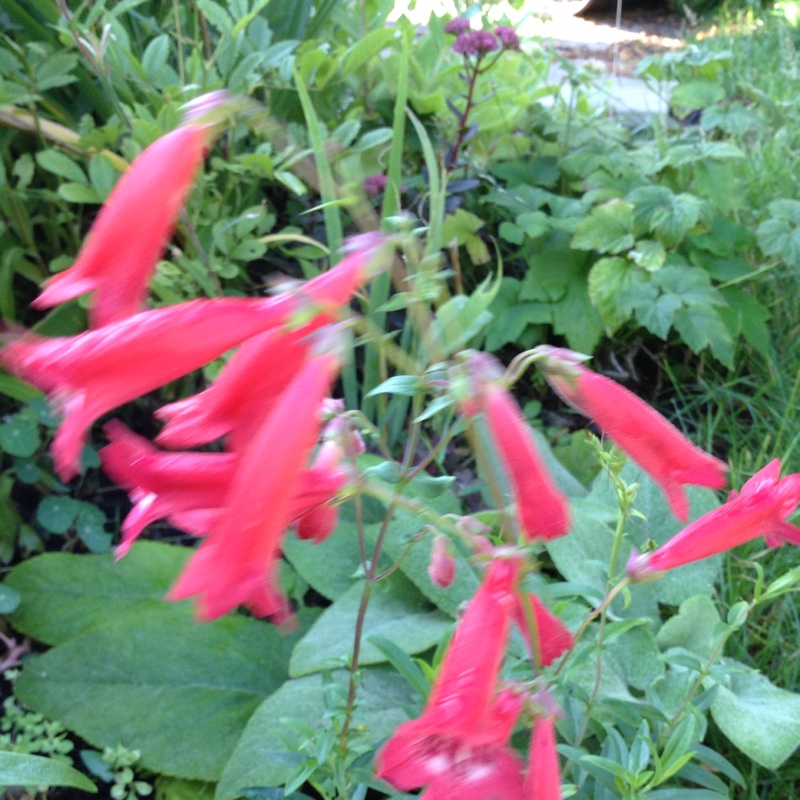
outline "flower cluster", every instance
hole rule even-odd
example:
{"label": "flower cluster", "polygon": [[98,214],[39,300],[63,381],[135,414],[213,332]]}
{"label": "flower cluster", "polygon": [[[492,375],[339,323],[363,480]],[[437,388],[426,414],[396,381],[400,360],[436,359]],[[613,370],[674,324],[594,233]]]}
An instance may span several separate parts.
{"label": "flower cluster", "polygon": [[[520,590],[521,559],[499,555],[490,562],[482,584],[461,618],[445,655],[422,716],[401,725],[378,753],[375,772],[398,790],[406,791],[426,785],[425,800],[462,797],[466,800],[519,800],[531,796],[526,787],[534,782],[541,800],[557,800],[560,796],[560,782],[554,735],[535,737],[528,769],[508,743],[516,722],[526,703],[524,688],[502,683],[499,677],[513,621],[519,621],[520,606],[531,598]],[[541,650],[547,650],[548,665],[571,645],[571,636],[559,622],[560,629],[550,638],[542,625],[534,632]],[[537,721],[545,735],[549,729],[548,716]],[[531,626],[524,624],[521,629],[530,635]]]}
{"label": "flower cluster", "polygon": [[451,48],[454,52],[468,56],[481,56],[500,49],[507,50],[520,50],[520,41],[517,32],[509,26],[497,26],[493,31],[483,30],[471,30],[469,20],[462,17],[456,17],[444,25],[444,32],[457,37]]}
{"label": "flower cluster", "polygon": [[[144,310],[148,284],[215,131],[196,109],[191,120],[145,149],[119,181],[98,216],[74,265],[48,281],[35,305],[42,308],[91,291],[90,330],[77,336],[48,338],[28,333],[11,334],[0,355],[0,365],[45,391],[63,418],[51,446],[56,470],[66,480],[80,469],[81,450],[91,424],[109,411],[194,370],[238,347],[217,380],[204,392],[158,410],[157,417],[167,422],[157,440],[167,448],[190,448],[223,439],[224,453],[160,449],[113,419],[104,428],[110,444],[101,451],[102,466],[128,493],[135,506],[123,523],[120,557],[148,524],[162,518],[204,540],[169,594],[173,600],[197,595],[199,618],[211,620],[245,604],[257,614],[284,620],[290,612],[276,576],[283,537],[292,523],[301,537],[321,542],[336,526],[336,509],[331,503],[350,478],[349,463],[362,445],[344,418],[334,416],[323,430],[323,413],[331,417],[328,396],[342,363],[343,342],[338,323],[343,308],[381,260],[386,239],[376,233],[350,239],[345,258],[335,268],[289,291],[270,298],[222,298]],[[213,112],[222,99],[217,93],[210,105]]]}

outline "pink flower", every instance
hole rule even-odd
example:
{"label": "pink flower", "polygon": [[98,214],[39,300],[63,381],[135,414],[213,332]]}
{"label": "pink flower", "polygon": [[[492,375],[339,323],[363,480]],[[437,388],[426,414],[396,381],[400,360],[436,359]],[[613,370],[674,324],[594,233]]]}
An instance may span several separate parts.
{"label": "pink flower", "polygon": [[90,291],[97,292],[92,301],[90,317],[92,327],[97,328],[132,316],[143,309],[149,282],[157,262],[164,250],[202,161],[211,133],[207,125],[189,124],[178,128],[155,141],[138,156],[117,183],[94,221],[85,244],[72,267],[46,280],[44,290],[32,304],[36,308],[48,308]]}
{"label": "pink flower", "polygon": [[455,17],[444,25],[444,31],[445,33],[458,36],[465,33],[470,30],[470,23],[469,19],[462,17]]}
{"label": "pink flower", "polygon": [[537,362],[553,389],[568,403],[589,418],[659,484],[675,516],[682,521],[688,520],[689,505],[683,486],[687,484],[719,489],[725,487],[727,466],[691,443],[686,437],[650,406],[631,392],[613,381],[587,369],[580,364],[581,356],[568,350],[544,346],[536,349],[545,357]]}
{"label": "pink flower", "polygon": [[441,534],[436,534],[434,537],[429,566],[427,571],[432,583],[441,588],[446,588],[450,586],[455,578],[456,565],[449,539]]}
{"label": "pink flower", "polygon": [[633,557],[628,566],[628,572],[634,580],[718,554],[763,535],[768,546],[775,547],[788,542],[800,545],[800,528],[786,522],[800,502],[800,474],[793,474],[780,479],[780,461],[776,458],[744,484],[740,493],[731,491],[728,502],[697,519],[654,552]]}
{"label": "pink flower", "polygon": [[498,680],[507,642],[519,570],[516,561],[497,559],[491,563],[481,586],[460,621],[446,653],[422,716],[401,725],[377,755],[376,774],[402,792],[426,785],[425,800],[517,800],[522,797],[521,762],[517,755],[506,746],[522,704],[521,697],[511,689],[498,690]]}
{"label": "pink flower", "polygon": [[516,31],[512,28],[508,26],[499,26],[494,29],[494,33],[500,41],[504,49],[519,50],[520,48],[520,40]]}
{"label": "pink flower", "polygon": [[237,467],[224,502],[224,513],[220,513],[214,526],[170,591],[168,598],[175,601],[199,594],[198,615],[203,620],[215,619],[242,605],[247,605],[255,614],[283,619],[290,613],[277,578],[277,564],[284,532],[297,512],[292,502],[302,487],[304,469],[319,434],[318,410],[339,368],[339,357],[325,352],[308,360],[284,392],[254,436],[249,446],[239,457]]}
{"label": "pink flower", "polygon": [[527,800],[561,800],[560,770],[556,748],[554,717],[549,715],[538,717],[535,721],[530,743],[527,774],[525,780],[524,795]]}
{"label": "pink flower", "polygon": [[[514,619],[522,634],[531,653],[535,653],[535,660],[543,666],[548,666],[573,646],[574,642],[573,636],[560,619],[550,611],[544,603],[532,592],[525,595],[517,594],[514,612]],[[534,614],[533,622],[535,626],[536,640],[535,646],[532,640],[526,601],[530,602],[530,609]]]}
{"label": "pink flower", "polygon": [[454,52],[468,56],[475,55],[482,56],[487,53],[498,50],[500,46],[498,40],[491,32],[484,30],[477,30],[463,33],[459,35],[452,46]]}

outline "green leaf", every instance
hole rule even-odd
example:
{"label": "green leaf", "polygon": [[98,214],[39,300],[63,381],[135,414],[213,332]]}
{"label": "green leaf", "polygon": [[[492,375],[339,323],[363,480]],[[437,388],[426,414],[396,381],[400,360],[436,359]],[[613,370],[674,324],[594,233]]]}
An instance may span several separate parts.
{"label": "green leaf", "polygon": [[49,149],[38,152],[35,157],[40,167],[54,174],[81,185],[85,186],[89,183],[83,170],[69,157],[60,151],[53,149]]}
{"label": "green leaf", "polygon": [[699,594],[691,597],[681,603],[678,613],[667,620],[658,632],[656,642],[662,650],[677,647],[695,653],[703,659],[709,659],[715,647],[714,637],[720,618],[715,604],[707,594]]}
{"label": "green leaf", "polygon": [[[5,584],[0,584],[0,614],[7,615],[15,611],[19,606],[21,598],[18,592]],[[3,780],[0,780],[1,785]]]}
{"label": "green leaf", "polygon": [[543,211],[531,211],[520,214],[516,220],[516,224],[529,238],[537,238],[550,230],[550,225],[549,218]]}
{"label": "green leaf", "polygon": [[725,684],[720,685],[711,708],[712,717],[721,730],[739,750],[759,764],[769,769],[777,769],[800,746],[800,695],[778,688],[764,676],[742,664],[727,661],[733,668]]}
{"label": "green leaf", "polygon": [[698,353],[706,347],[710,348],[713,355],[723,364],[729,368],[733,368],[733,343],[730,333],[715,310],[707,306],[699,305],[693,305],[676,310],[673,325],[683,340],[694,352]]}
{"label": "green leaf", "polygon": [[88,792],[97,793],[97,787],[83,774],[65,763],[49,758],[25,753],[7,752],[0,752],[0,787],[41,787],[63,786],[75,788]]}
{"label": "green leaf", "polygon": [[717,82],[706,79],[699,78],[679,84],[673,91],[670,102],[678,117],[681,118],[693,110],[703,110],[724,99],[725,92],[722,86]]}
{"label": "green leaf", "polygon": [[768,324],[771,315],[768,309],[764,306],[751,294],[743,288],[736,286],[732,286],[718,290],[727,303],[727,307],[720,308],[717,313],[726,325],[732,336],[736,336],[741,333],[750,345],[761,355],[766,358],[770,355],[771,347],[771,330]]}
{"label": "green leaf", "polygon": [[[283,786],[296,768],[298,752],[287,744],[286,737],[292,730],[284,720],[291,719],[310,726],[312,730],[323,730],[326,724],[326,710],[323,698],[324,676],[315,674],[287,682],[262,704],[251,717],[226,767],[217,789],[216,800],[235,800],[249,787]],[[402,709],[414,703],[409,685],[392,669],[381,667],[370,667],[363,671],[363,682],[359,685],[352,730],[363,730],[369,742],[374,743],[386,738],[409,717]],[[345,688],[349,679],[349,672],[337,671],[330,675],[337,686]]]}
{"label": "green leaf", "polygon": [[224,8],[212,0],[198,0],[197,5],[200,10],[210,23],[220,31],[230,33],[234,26],[233,20]]}
{"label": "green leaf", "polygon": [[701,201],[693,195],[686,193],[673,195],[669,204],[662,206],[655,210],[650,219],[650,230],[656,234],[665,247],[674,247],[681,243],[686,235],[698,223],[701,207]]}
{"label": "green leaf", "polygon": [[51,645],[59,644],[108,619],[142,615],[175,614],[176,605],[164,602],[164,596],[190,554],[190,549],[160,543],[138,542],[124,559],[117,561],[110,555],[80,555],[65,553],[47,553],[25,561],[14,568],[4,582],[21,594],[22,602],[11,618],[13,626],[25,635]]}
{"label": "green leaf", "polygon": [[16,415],[0,424],[0,448],[8,454],[23,458],[28,458],[34,455],[41,445],[38,426],[35,421]]}
{"label": "green leaf", "polygon": [[341,64],[342,77],[346,78],[366,64],[370,60],[376,56],[395,39],[397,32],[394,27],[381,27],[369,33],[349,49]]}
{"label": "green leaf", "polygon": [[191,609],[184,603],[177,614],[153,615],[142,609],[140,614],[117,619],[108,613],[105,624],[88,630],[31,661],[15,685],[20,701],[49,718],[55,718],[97,748],[117,746],[123,730],[125,746],[142,751],[139,764],[146,769],[198,780],[218,780],[248,718],[261,702],[284,683],[289,654],[296,637],[286,637],[268,623],[232,615],[201,626],[192,620]]}
{"label": "green leaf", "polygon": [[524,302],[519,299],[521,283],[517,278],[503,277],[498,292],[488,309],[493,318],[488,329],[485,348],[492,353],[507,343],[518,341],[530,324],[552,324],[552,312],[548,304],[537,302]]}
{"label": "green leaf", "polygon": [[381,383],[366,395],[368,397],[380,394],[397,394],[409,396],[413,396],[421,392],[419,377],[406,375],[397,375],[389,378]]}
{"label": "green leaf", "polygon": [[[416,654],[436,645],[452,626],[452,619],[431,607],[402,573],[396,572],[389,577],[373,585],[364,621],[359,663],[365,665],[380,663],[386,660],[386,654],[368,640],[373,633],[387,639],[409,654]],[[364,590],[364,580],[355,584],[324,611],[306,635],[296,646],[290,662],[290,675],[294,678],[340,666],[349,662],[352,654],[353,636]]]}
{"label": "green leaf", "polygon": [[624,293],[636,286],[647,281],[646,274],[624,258],[614,257],[599,259],[591,268],[588,279],[589,298],[602,317],[606,332],[610,337],[625,322],[631,317],[632,309],[623,302]]}
{"label": "green leaf", "polygon": [[66,496],[51,496],[43,498],[38,507],[36,515],[37,522],[49,532],[57,534],[63,534],[71,528],[81,508],[80,502]]}
{"label": "green leaf", "polygon": [[169,54],[170,44],[170,37],[165,32],[150,41],[145,49],[141,60],[141,64],[148,81],[160,86],[161,73],[166,65]]}
{"label": "green leaf", "polygon": [[100,204],[103,200],[94,189],[79,183],[66,183],[60,185],[57,191],[59,195],[68,202],[86,204]]}
{"label": "green leaf", "polygon": [[[595,481],[588,497],[573,501],[573,526],[569,536],[549,542],[547,548],[559,572],[569,581],[594,587],[604,596],[606,591],[607,576],[598,565],[609,563],[613,544],[612,527],[616,522],[617,501],[613,486],[601,474]],[[672,570],[656,582],[637,585],[628,608],[616,603],[612,608],[622,617],[650,618],[660,621],[659,603],[677,606],[689,595],[702,594],[710,597],[719,573],[719,557],[714,557]],[[658,545],[664,544],[684,527],[672,514],[658,486],[634,464],[629,462],[622,470],[622,479],[629,484],[636,483],[638,487],[634,508],[646,518],[631,517],[626,527],[626,546],[642,549],[645,543],[652,540]],[[688,486],[687,491],[691,504],[690,519],[695,519],[716,507],[719,503],[712,491]]]}
{"label": "green leaf", "polygon": [[620,200],[613,200],[600,206],[593,208],[589,216],[579,222],[571,241],[571,247],[582,250],[595,250],[602,253],[616,254],[629,249],[634,246],[634,238],[632,234],[632,216],[633,208],[631,204]]}
{"label": "green leaf", "polygon": [[488,249],[477,233],[484,225],[483,220],[473,214],[462,209],[458,209],[452,214],[448,214],[445,218],[442,231],[442,239],[445,244],[449,244],[454,241],[459,245],[466,246],[471,259],[475,265],[486,263],[490,260]]}
{"label": "green leaf", "polygon": [[666,258],[666,251],[662,242],[650,240],[641,240],[636,242],[635,248],[629,254],[631,259],[636,265],[649,272],[653,272],[659,269],[664,265]]}
{"label": "green leaf", "polygon": [[[675,312],[683,306],[681,300],[677,295],[669,294],[663,294],[650,302],[639,304],[636,308],[636,319],[653,334],[665,340],[674,322]],[[656,290],[653,295],[658,295]]]}

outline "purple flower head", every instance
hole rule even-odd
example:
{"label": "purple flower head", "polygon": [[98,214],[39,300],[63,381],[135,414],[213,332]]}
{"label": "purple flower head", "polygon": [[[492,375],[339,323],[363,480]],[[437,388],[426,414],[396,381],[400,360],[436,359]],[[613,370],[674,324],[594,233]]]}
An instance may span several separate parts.
{"label": "purple flower head", "polygon": [[484,30],[472,31],[459,35],[452,46],[454,52],[469,56],[488,53],[499,49],[499,45],[498,41],[492,33]]}
{"label": "purple flower head", "polygon": [[512,28],[508,26],[497,26],[494,31],[495,36],[501,41],[503,49],[512,50],[520,50],[520,40],[516,31]]}
{"label": "purple flower head", "polygon": [[444,32],[448,34],[459,36],[470,31],[470,23],[468,19],[463,17],[456,17],[444,25]]}
{"label": "purple flower head", "polygon": [[385,190],[387,183],[387,176],[384,174],[374,174],[365,177],[363,181],[363,189],[368,197],[373,198],[381,192]]}

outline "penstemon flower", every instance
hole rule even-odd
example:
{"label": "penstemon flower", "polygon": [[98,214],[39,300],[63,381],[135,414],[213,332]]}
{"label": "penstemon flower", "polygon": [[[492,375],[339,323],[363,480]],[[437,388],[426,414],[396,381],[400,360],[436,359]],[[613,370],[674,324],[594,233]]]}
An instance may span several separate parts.
{"label": "penstemon flower", "polygon": [[337,267],[280,296],[265,299],[225,298],[193,301],[143,312],[110,325],[71,337],[44,338],[33,334],[12,334],[0,355],[0,365],[48,393],[63,418],[53,442],[52,450],[57,473],[66,480],[78,473],[81,449],[88,429],[104,413],[199,368],[244,341],[265,331],[287,326],[297,314],[322,315],[327,322],[328,314],[344,305],[379,262],[386,239],[375,233],[350,240],[351,253]]}
{"label": "penstemon flower", "polygon": [[198,595],[198,616],[204,620],[215,619],[244,604],[259,616],[272,616],[279,620],[288,617],[289,610],[276,576],[282,538],[297,512],[292,501],[302,486],[303,473],[319,434],[318,410],[338,371],[340,360],[337,354],[327,351],[308,359],[259,428],[248,447],[239,456],[237,467],[214,527],[192,557],[168,595],[172,601]]}
{"label": "penstemon flower", "polygon": [[776,458],[744,484],[740,494],[732,490],[728,502],[697,519],[671,539],[652,553],[633,556],[628,565],[628,574],[636,580],[723,552],[762,535],[768,546],[773,547],[789,542],[800,545],[800,528],[786,522],[800,502],[800,473],[780,478],[780,461]]}
{"label": "penstemon flower", "polygon": [[506,647],[513,610],[519,570],[516,560],[495,559],[489,566],[485,578],[461,619],[446,653],[422,716],[401,725],[377,754],[376,773],[398,790],[406,791],[422,786],[427,787],[422,797],[432,800],[461,797],[465,800],[517,800],[522,798],[521,759],[506,746],[522,703],[518,694],[510,689],[498,690],[499,673]]}
{"label": "penstemon flower", "polygon": [[687,484],[719,489],[725,486],[727,465],[697,447],[655,410],[631,392],[613,381],[585,368],[579,363],[585,358],[566,349],[541,346],[535,350],[542,356],[537,362],[551,386],[566,402],[588,417],[660,485],[675,516],[685,522],[689,514],[688,500],[683,487]]}
{"label": "penstemon flower", "polygon": [[496,447],[510,483],[516,507],[516,514],[523,536],[530,541],[540,538],[548,541],[566,534],[570,526],[570,512],[568,502],[555,483],[537,450],[531,431],[517,403],[499,382],[500,368],[495,359],[482,353],[473,353],[467,361],[471,393],[468,399],[460,403],[461,413],[468,417],[478,412],[484,413],[489,434]]}
{"label": "penstemon flower", "polygon": [[90,309],[91,326],[97,328],[130,317],[143,309],[149,282],[158,260],[165,248],[203,159],[205,151],[213,134],[211,127],[203,124],[186,124],[158,139],[138,156],[116,184],[89,231],[88,238],[72,267],[47,279],[43,292],[31,305],[36,308],[47,308],[91,291],[95,292]]}
{"label": "penstemon flower", "polygon": [[556,748],[554,716],[549,715],[536,717],[534,724],[529,748],[528,767],[525,782],[524,795],[527,800],[561,800],[560,770]]}
{"label": "penstemon flower", "polygon": [[[573,636],[560,619],[550,611],[544,603],[532,592],[525,595],[517,594],[514,611],[514,619],[522,634],[530,651],[535,654],[537,662],[544,666],[549,666],[565,652],[571,648],[574,642]],[[526,600],[530,602],[530,608],[534,616],[533,620],[535,625],[537,642],[532,641],[531,632],[526,605]]]}

